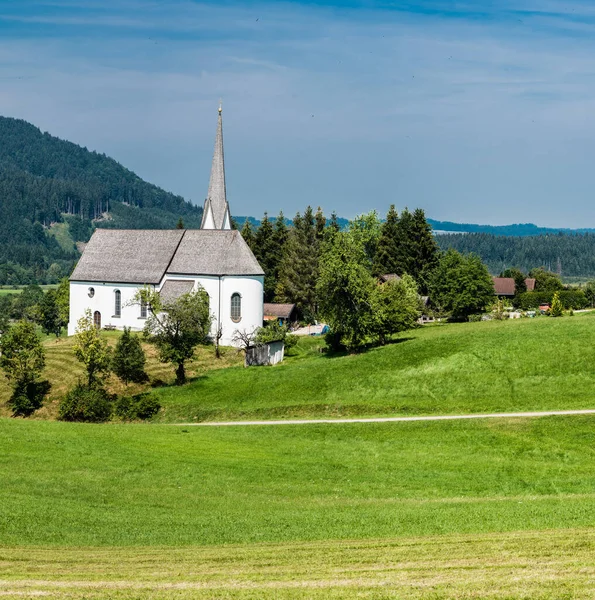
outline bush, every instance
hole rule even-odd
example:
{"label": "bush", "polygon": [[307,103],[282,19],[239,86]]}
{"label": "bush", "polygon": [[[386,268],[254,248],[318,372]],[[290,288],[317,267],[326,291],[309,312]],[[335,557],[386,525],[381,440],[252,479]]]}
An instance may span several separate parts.
{"label": "bush", "polygon": [[58,420],[77,422],[104,422],[109,420],[112,414],[113,402],[113,397],[108,394],[104,389],[97,387],[89,387],[80,383],[70,390],[64,398],[60,401]]}
{"label": "bush", "polygon": [[13,416],[29,416],[43,405],[44,398],[49,392],[52,386],[48,380],[42,381],[33,381],[16,387],[7,403],[13,412]]}
{"label": "bush", "polygon": [[132,420],[137,419],[146,420],[152,418],[160,410],[161,406],[156,397],[150,393],[147,392],[131,396],[121,397],[115,402],[115,412],[118,417],[124,420]]}
{"label": "bush", "polygon": [[[526,292],[515,298],[515,306],[523,310],[529,310],[538,308],[542,304],[551,304],[553,300],[554,292]],[[585,308],[589,303],[585,293],[581,290],[565,290],[558,292],[560,302],[564,310],[572,309],[576,310]]]}

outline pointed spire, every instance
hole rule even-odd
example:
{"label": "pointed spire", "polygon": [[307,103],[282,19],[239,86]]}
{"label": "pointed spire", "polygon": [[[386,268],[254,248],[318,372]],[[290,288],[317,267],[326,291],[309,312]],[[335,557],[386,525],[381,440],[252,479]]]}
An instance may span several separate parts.
{"label": "pointed spire", "polygon": [[205,202],[201,229],[231,229],[231,220],[226,195],[222,121],[222,107],[220,102],[218,110],[218,123],[207,198]]}

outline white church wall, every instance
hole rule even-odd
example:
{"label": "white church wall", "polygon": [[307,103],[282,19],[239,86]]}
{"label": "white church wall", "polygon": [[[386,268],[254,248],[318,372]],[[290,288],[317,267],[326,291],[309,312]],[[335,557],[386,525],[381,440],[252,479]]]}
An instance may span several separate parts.
{"label": "white church wall", "polygon": [[[178,275],[167,275],[160,287],[168,280],[193,280],[195,284],[194,290],[199,284],[203,287],[209,296],[209,306],[213,319],[211,334],[214,338],[217,332],[218,322],[222,325],[223,336],[220,343],[224,345],[232,345],[232,339],[236,330],[251,332],[256,328],[262,326],[263,320],[263,296],[264,276],[200,276]],[[235,292],[241,295],[241,317],[238,322],[234,322],[231,317],[231,297]]]}
{"label": "white church wall", "polygon": [[[125,326],[135,330],[142,330],[146,319],[141,317],[141,309],[139,304],[132,305],[134,295],[141,286],[134,284],[118,284],[95,282],[70,282],[70,309],[68,331],[68,335],[74,335],[78,319],[83,316],[86,309],[90,310],[93,316],[98,311],[101,319],[101,327],[110,326],[122,330]],[[115,314],[116,303],[115,299],[117,289],[121,293],[121,313],[119,317]]]}

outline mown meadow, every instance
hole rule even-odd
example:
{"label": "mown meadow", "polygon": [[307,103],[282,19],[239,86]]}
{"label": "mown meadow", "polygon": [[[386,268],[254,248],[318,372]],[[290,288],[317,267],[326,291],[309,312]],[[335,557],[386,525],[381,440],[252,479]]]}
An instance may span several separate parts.
{"label": "mown meadow", "polygon": [[[511,598],[516,587],[507,575],[517,573],[520,587],[529,590],[527,597],[558,597],[567,589],[587,588],[595,569],[595,417],[570,417],[448,422],[211,428],[128,424],[93,425],[0,419],[0,507],[0,592],[47,591],[54,597],[139,597],[300,597],[355,597],[369,588],[369,597],[496,597],[504,589]],[[548,585],[537,586],[544,576]]]}
{"label": "mown meadow", "polygon": [[[193,598],[590,598],[595,574],[595,415],[460,421],[224,427],[196,427],[183,421],[304,416],[418,414],[593,408],[595,314],[571,317],[424,327],[387,346],[352,355],[328,356],[319,338],[304,338],[282,366],[243,369],[240,355],[230,350],[217,362],[212,348],[201,349],[193,366],[189,385],[154,387],[163,407],[153,423],[76,424],[53,421],[57,397],[83,372],[72,356],[71,340],[45,339],[49,364],[45,373],[54,384],[52,400],[34,419],[0,418],[0,596],[7,597],[180,599]],[[172,383],[173,371],[148,348],[150,377]],[[108,341],[115,343],[118,333],[107,332]],[[112,380],[113,391],[125,387]]]}

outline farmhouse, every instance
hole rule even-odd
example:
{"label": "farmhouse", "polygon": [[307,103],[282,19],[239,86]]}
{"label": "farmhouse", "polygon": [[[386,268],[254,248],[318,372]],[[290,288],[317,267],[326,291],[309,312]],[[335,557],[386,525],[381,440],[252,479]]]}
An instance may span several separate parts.
{"label": "farmhouse", "polygon": [[[515,282],[514,278],[502,277],[493,277],[495,295],[499,297],[515,297]],[[536,280],[533,278],[528,278],[524,280],[528,291],[534,291]]]}
{"label": "farmhouse", "polygon": [[231,218],[226,193],[221,108],[219,108],[218,124],[208,194],[205,201],[201,230],[132,230],[96,229],[70,279],[70,309],[68,333],[73,335],[78,320],[90,309],[97,328],[104,327],[142,329],[147,316],[147,307],[134,302],[133,298],[139,289],[148,286],[160,293],[163,300],[170,301],[201,286],[208,293],[210,308],[213,318],[212,335],[221,327],[222,334],[221,343],[231,344],[235,330],[250,332],[262,325],[264,272],[239,232],[231,229]]}

